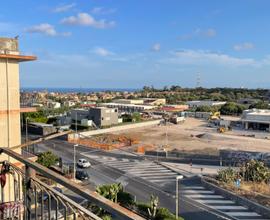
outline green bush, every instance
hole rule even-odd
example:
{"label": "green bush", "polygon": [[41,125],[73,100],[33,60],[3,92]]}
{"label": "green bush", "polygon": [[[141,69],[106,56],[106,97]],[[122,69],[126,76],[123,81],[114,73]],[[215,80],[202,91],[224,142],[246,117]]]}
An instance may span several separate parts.
{"label": "green bush", "polygon": [[247,181],[262,182],[266,182],[266,183],[270,181],[270,170],[263,162],[255,160],[250,160],[243,165],[240,170],[240,174],[246,182]]}
{"label": "green bush", "polygon": [[120,190],[118,194],[118,201],[120,205],[129,207],[134,205],[134,201],[132,195],[128,193],[123,191],[124,190]]}
{"label": "green bush", "polygon": [[142,215],[147,216],[148,216],[148,208],[150,208],[150,204],[144,203],[137,203],[136,205],[138,210]]}
{"label": "green bush", "polygon": [[237,177],[237,173],[231,168],[227,168],[225,169],[219,170],[218,172],[217,179],[222,182],[227,183],[233,183],[231,182],[235,181],[236,177]]}
{"label": "green bush", "polygon": [[50,151],[46,152],[44,152],[38,155],[38,158],[36,162],[48,168],[51,166],[55,165],[58,162],[59,158],[54,154]]}

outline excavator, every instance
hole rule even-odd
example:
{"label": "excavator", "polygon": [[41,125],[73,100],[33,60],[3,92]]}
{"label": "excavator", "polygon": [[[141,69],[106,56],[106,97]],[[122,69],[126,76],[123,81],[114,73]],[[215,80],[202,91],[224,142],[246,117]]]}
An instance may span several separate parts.
{"label": "excavator", "polygon": [[225,133],[226,131],[230,131],[233,129],[229,126],[227,127],[225,126],[220,126],[217,128],[217,132],[220,133]]}
{"label": "excavator", "polygon": [[221,118],[220,112],[215,112],[211,114],[208,120],[208,126],[211,127],[219,125],[219,122]]}

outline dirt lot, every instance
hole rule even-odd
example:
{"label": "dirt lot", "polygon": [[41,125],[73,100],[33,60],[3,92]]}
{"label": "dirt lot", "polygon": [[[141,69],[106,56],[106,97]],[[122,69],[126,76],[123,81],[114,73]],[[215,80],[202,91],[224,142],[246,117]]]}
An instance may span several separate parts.
{"label": "dirt lot", "polygon": [[[251,151],[270,152],[270,133],[256,132],[256,136],[261,137],[268,137],[269,139],[258,138],[248,137],[242,135],[247,135],[254,134],[254,132],[244,131],[232,131],[222,134],[217,133],[216,128],[209,128],[206,121],[192,118],[187,118],[185,123],[176,125],[171,124],[166,126],[159,126],[142,128],[129,130],[121,132],[117,132],[117,134],[123,134],[130,137],[140,140],[141,143],[146,144],[152,144],[161,147],[166,144],[166,131],[167,129],[168,142],[167,142],[171,149],[175,148],[180,150],[189,151],[197,151],[207,152],[211,154],[215,154],[220,149],[225,149],[242,150]],[[198,134],[201,137],[197,137]]]}

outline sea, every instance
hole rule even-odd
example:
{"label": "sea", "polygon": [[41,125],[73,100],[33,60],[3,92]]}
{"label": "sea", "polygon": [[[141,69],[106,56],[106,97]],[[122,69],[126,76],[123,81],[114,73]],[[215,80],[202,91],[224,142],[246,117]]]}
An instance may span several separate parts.
{"label": "sea", "polygon": [[50,92],[69,93],[83,93],[100,92],[104,92],[108,91],[117,92],[134,92],[139,90],[141,89],[129,88],[54,88],[36,87],[23,87],[19,90],[22,92],[40,92],[45,91]]}

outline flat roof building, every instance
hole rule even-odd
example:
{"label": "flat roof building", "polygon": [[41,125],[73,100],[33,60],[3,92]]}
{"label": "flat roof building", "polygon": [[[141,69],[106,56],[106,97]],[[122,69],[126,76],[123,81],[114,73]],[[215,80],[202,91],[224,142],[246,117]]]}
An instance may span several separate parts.
{"label": "flat roof building", "polygon": [[128,104],[112,103],[103,103],[99,105],[110,108],[116,108],[120,111],[118,112],[127,113],[142,112],[148,110],[150,110],[156,108],[156,106],[146,105],[142,105]]}
{"label": "flat roof building", "polygon": [[261,130],[270,131],[270,110],[256,109],[251,109],[247,110],[244,110],[242,116],[241,120],[243,123],[245,129]]}
{"label": "flat roof building", "polygon": [[190,108],[196,108],[200,106],[218,106],[226,104],[226,102],[220,101],[203,100],[197,100],[195,101],[188,101],[187,104]]}

